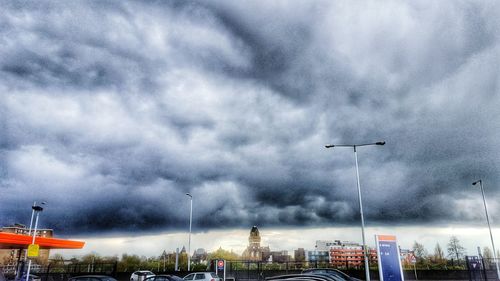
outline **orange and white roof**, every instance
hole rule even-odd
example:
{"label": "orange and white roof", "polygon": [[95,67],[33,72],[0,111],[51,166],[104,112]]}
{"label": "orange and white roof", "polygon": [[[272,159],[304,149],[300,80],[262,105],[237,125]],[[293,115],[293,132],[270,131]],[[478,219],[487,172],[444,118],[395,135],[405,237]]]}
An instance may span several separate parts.
{"label": "orange and white roof", "polygon": [[[85,242],[79,241],[60,239],[54,238],[40,237],[36,237],[35,244],[39,245],[41,249],[80,249],[84,247]],[[32,236],[16,234],[4,232],[0,232],[0,249],[17,249],[28,248],[32,241]]]}

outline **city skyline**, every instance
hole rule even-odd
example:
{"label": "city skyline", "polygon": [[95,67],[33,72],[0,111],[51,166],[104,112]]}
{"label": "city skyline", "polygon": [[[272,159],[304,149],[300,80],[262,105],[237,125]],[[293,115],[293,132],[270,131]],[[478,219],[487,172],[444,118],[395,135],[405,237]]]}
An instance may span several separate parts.
{"label": "city skyline", "polygon": [[359,149],[359,174],[368,246],[378,228],[405,241],[443,239],[439,234],[455,228],[470,252],[477,244],[490,245],[480,188],[471,184],[482,179],[495,239],[500,237],[500,129],[500,38],[499,27],[500,3],[493,1],[384,1],[380,2],[308,1],[155,1],[15,2],[1,1],[0,32],[3,46],[0,55],[0,224],[29,223],[32,201],[47,201],[40,216],[40,226],[53,229],[56,236],[81,238],[104,248],[137,247],[120,241],[137,241],[134,237],[153,237],[178,244],[181,233],[188,236],[190,201],[186,193],[192,194],[193,204],[191,251],[204,242],[233,244],[232,231],[238,232],[254,225],[282,233],[271,242],[285,249],[296,242],[293,233],[307,233],[306,241],[343,230],[361,240],[360,219],[354,157],[351,149],[326,149],[325,144],[387,142],[384,146]]}
{"label": "city skyline", "polygon": [[[120,256],[124,253],[148,256],[155,256],[164,250],[174,253],[176,248],[187,247],[187,232],[178,232],[176,233],[164,233],[132,236],[128,235],[109,235],[105,237],[75,237],[87,241],[84,249],[78,251],[70,250],[54,250],[53,253],[60,253],[67,257],[76,256],[81,256],[91,253],[96,253],[103,256]],[[393,228],[367,227],[367,246],[375,248],[374,234],[385,234],[396,235],[401,248],[412,250],[414,242],[422,243],[429,254],[433,254],[435,246],[439,243],[446,255],[446,248],[451,236],[456,236],[469,255],[477,255],[477,246],[483,250],[485,246],[491,249],[491,245],[488,239],[488,230],[484,228],[473,228],[461,226],[450,226],[446,228],[436,227],[429,230],[432,234],[427,233],[416,227],[399,227]],[[359,227],[350,227],[346,228],[327,228],[295,230],[259,228],[262,239],[261,246],[268,246],[273,251],[287,250],[290,255],[297,249],[314,250],[316,241],[330,241],[339,240],[343,242],[352,242],[361,244],[361,236]],[[240,256],[248,245],[249,229],[236,229],[228,231],[219,230],[193,234],[192,253],[197,249],[202,248],[209,252],[213,252],[220,248],[233,252]],[[500,229],[495,229],[495,233]]]}

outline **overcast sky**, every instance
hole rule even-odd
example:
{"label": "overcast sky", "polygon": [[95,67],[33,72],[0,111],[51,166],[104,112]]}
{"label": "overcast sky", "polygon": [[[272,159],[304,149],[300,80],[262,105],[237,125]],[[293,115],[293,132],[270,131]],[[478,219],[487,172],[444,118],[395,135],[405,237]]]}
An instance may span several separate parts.
{"label": "overcast sky", "polygon": [[450,224],[485,227],[480,190],[470,182],[483,178],[492,224],[500,223],[500,149],[500,3],[489,1],[262,1],[0,1],[0,224],[29,223],[32,201],[48,201],[41,221],[44,227],[54,228],[57,235],[95,237],[115,234],[126,235],[185,231],[189,214],[188,191],[194,196],[193,232],[248,229],[253,225],[276,229],[300,229],[359,226],[359,217],[353,149],[324,149],[326,143],[360,143],[384,140],[387,145],[359,148],[358,153],[366,224],[373,227],[446,227]]}

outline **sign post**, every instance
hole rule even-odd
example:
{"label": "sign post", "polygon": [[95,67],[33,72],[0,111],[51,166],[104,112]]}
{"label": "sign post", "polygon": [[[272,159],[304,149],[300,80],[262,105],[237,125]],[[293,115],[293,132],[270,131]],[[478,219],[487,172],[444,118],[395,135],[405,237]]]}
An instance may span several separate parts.
{"label": "sign post", "polygon": [[416,258],[414,254],[411,254],[411,262],[414,266],[415,281],[416,280],[418,280],[416,268]]}
{"label": "sign post", "polygon": [[478,256],[466,256],[467,268],[468,266],[469,274],[469,280],[473,281],[474,280],[480,280],[481,276],[480,272],[483,266],[481,261]]}
{"label": "sign post", "polygon": [[378,259],[380,281],[404,281],[404,277],[401,262],[399,248],[397,244],[396,236],[388,235],[375,235]]}
{"label": "sign post", "polygon": [[216,274],[218,274],[218,271],[221,270],[223,271],[223,281],[225,281],[226,277],[226,267],[225,265],[226,261],[224,260],[217,260],[216,270]]}
{"label": "sign post", "polygon": [[39,245],[37,244],[30,244],[28,247],[27,256],[30,257],[38,257],[39,255]]}

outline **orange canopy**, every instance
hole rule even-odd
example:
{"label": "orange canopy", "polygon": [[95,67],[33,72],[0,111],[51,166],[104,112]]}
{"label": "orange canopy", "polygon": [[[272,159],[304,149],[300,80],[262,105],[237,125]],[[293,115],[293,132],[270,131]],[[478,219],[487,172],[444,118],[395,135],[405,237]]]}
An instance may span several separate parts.
{"label": "orange canopy", "polygon": [[[52,238],[40,237],[36,237],[35,244],[37,244],[43,249],[80,249],[84,247],[85,242]],[[0,232],[0,248],[5,249],[15,249],[28,248],[32,241],[32,236],[15,234],[11,233],[4,232]]]}

